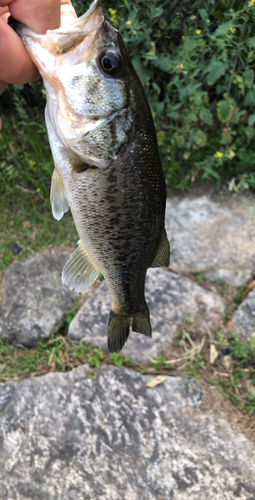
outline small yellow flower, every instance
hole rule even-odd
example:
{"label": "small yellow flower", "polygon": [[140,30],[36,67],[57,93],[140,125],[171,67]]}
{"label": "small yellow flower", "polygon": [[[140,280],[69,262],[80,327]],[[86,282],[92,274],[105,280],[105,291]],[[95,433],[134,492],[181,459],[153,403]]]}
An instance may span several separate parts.
{"label": "small yellow flower", "polygon": [[108,10],[111,16],[110,21],[111,19],[112,24],[117,28],[118,26],[118,22],[116,18],[117,16],[117,10],[110,8]]}
{"label": "small yellow flower", "polygon": [[32,168],[34,166],[36,162],[32,160],[30,160],[29,163]]}
{"label": "small yellow flower", "polygon": [[229,150],[229,154],[232,159],[235,155],[235,152],[233,150]]}
{"label": "small yellow flower", "polygon": [[236,28],[232,28],[231,26],[230,30],[233,34],[236,30]]}
{"label": "small yellow flower", "polygon": [[126,23],[126,25],[131,25],[132,23],[131,19],[130,21],[129,19]]}
{"label": "small yellow flower", "polygon": [[192,16],[191,17],[192,20],[196,19],[196,16],[194,15]]}
{"label": "small yellow flower", "polygon": [[39,193],[40,192],[40,188],[37,188],[37,192]]}
{"label": "small yellow flower", "polygon": [[219,158],[223,156],[223,153],[219,151],[217,151],[214,155],[214,157],[218,158],[217,157]]}
{"label": "small yellow flower", "polygon": [[196,30],[196,34],[200,35],[202,31],[203,30],[200,29]]}

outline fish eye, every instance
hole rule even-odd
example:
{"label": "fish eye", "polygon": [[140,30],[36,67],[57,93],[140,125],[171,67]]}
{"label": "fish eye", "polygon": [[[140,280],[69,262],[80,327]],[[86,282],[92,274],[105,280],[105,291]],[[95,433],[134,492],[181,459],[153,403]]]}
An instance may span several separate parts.
{"label": "fish eye", "polygon": [[99,63],[101,68],[106,75],[113,76],[113,77],[118,75],[121,71],[123,66],[122,62],[122,58],[120,54],[120,53],[115,50],[111,49],[106,49],[101,52],[101,53],[99,57]]}

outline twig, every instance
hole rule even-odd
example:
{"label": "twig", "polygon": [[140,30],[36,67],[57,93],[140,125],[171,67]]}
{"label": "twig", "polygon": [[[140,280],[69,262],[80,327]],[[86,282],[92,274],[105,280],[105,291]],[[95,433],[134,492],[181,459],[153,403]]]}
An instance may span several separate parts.
{"label": "twig", "polygon": [[200,354],[204,346],[206,338],[206,337],[205,335],[202,339],[201,343],[199,347],[199,352]]}
{"label": "twig", "polygon": [[192,348],[194,349],[196,347],[194,343],[189,334],[190,333],[185,332],[184,333],[186,337],[189,341],[191,345]]}
{"label": "twig", "polygon": [[212,338],[212,333],[205,321],[203,321],[203,324],[209,337],[210,337],[211,340]]}
{"label": "twig", "polygon": [[15,187],[15,188],[19,189],[23,192],[31,194],[36,194],[36,191],[25,188],[23,188],[23,187],[16,184]]}

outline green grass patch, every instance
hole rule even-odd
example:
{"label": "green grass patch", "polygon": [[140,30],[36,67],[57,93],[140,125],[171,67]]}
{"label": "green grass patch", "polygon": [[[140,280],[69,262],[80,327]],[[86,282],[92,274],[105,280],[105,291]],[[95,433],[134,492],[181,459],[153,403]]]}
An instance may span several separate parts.
{"label": "green grass patch", "polygon": [[0,340],[0,383],[14,378],[18,379],[26,377],[40,375],[52,371],[68,371],[81,364],[88,362],[92,368],[98,368],[105,358],[101,350],[84,344],[83,342],[77,342],[59,334],[55,334],[44,340],[38,342],[37,346],[33,348],[27,348],[20,346],[10,345],[4,340]]}
{"label": "green grass patch", "polygon": [[110,356],[113,361],[113,364],[114,362],[115,366],[119,367],[126,366],[124,367],[130,368],[133,364],[129,357],[127,355],[120,353],[111,353]]}
{"label": "green grass patch", "polygon": [[[177,364],[179,370],[183,367],[182,374],[195,379],[203,379],[215,386],[220,387],[223,396],[228,399],[246,414],[251,415],[255,410],[255,337],[246,340],[234,335],[229,331],[218,329],[210,332],[210,337],[201,339],[201,335],[196,333],[194,329],[185,327],[185,329],[180,329],[177,334],[175,344],[178,350],[180,356]],[[212,364],[210,358],[210,347],[213,343],[218,353],[217,358]]]}
{"label": "green grass patch", "polygon": [[[75,246],[77,239],[77,233],[70,212],[65,215],[62,221],[58,222],[52,217],[50,202],[50,189],[51,177],[54,167],[50,149],[48,143],[47,134],[43,115],[40,109],[29,109],[21,96],[14,94],[14,102],[12,111],[0,109],[0,114],[2,121],[2,128],[0,132],[0,209],[1,213],[0,224],[0,271],[2,271],[16,259],[20,259],[47,248],[51,245],[55,246],[62,244],[71,247]],[[12,250],[14,244],[21,248],[20,254],[15,255]]]}

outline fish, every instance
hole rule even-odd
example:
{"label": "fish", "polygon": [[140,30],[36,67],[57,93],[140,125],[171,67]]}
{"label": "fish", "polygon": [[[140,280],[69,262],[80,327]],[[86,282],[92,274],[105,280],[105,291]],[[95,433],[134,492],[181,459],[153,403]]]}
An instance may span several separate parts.
{"label": "fish", "polygon": [[149,310],[145,297],[145,280],[148,267],[169,266],[170,250],[165,228],[166,185],[158,150],[155,129],[149,105],[139,78],[135,71],[120,34],[105,17],[99,0],[94,0],[85,14],[65,26],[39,34],[12,18],[9,23],[20,37],[43,78],[47,99],[45,114],[47,130],[55,167],[52,177],[50,198],[53,216],[59,221],[70,208],[79,237],[78,246],[71,255],[62,272],[62,281],[69,289],[84,293],[102,273],[112,295],[112,303],[108,323],[108,348],[110,352],[120,352],[128,338],[130,330],[151,337],[152,333]]}

